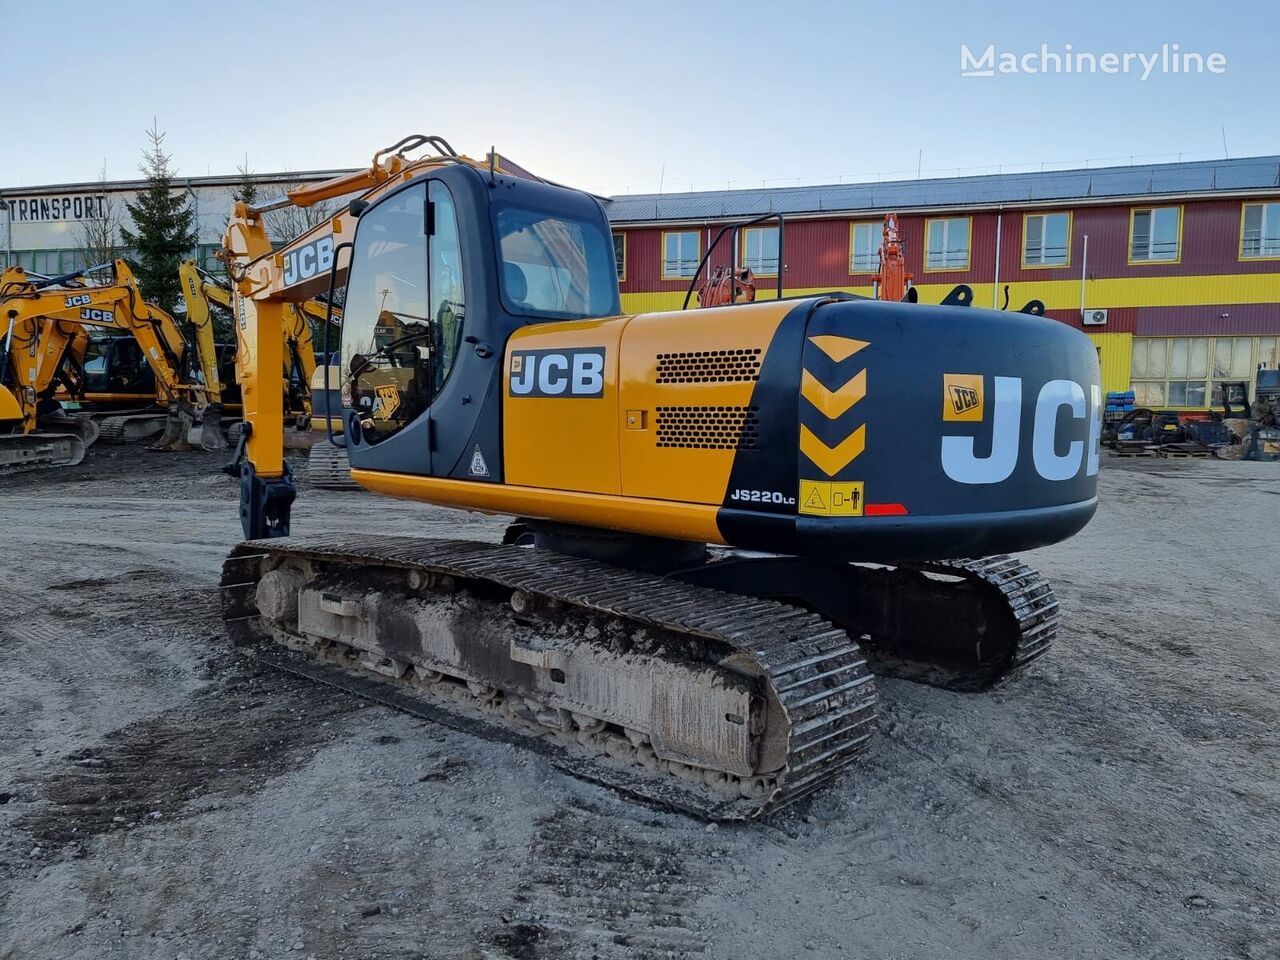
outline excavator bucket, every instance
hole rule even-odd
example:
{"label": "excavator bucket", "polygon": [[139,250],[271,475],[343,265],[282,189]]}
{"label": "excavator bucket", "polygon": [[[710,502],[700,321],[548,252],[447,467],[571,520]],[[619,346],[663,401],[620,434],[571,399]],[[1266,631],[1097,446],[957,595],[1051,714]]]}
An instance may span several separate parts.
{"label": "excavator bucket", "polygon": [[175,401],[168,405],[168,412],[163,432],[157,441],[147,449],[154,451],[179,452],[190,450],[189,438],[194,428],[194,416]]}
{"label": "excavator bucket", "polygon": [[186,434],[186,443],[193,448],[213,452],[225,451],[228,446],[221,424],[221,407],[217,404],[210,404]]}

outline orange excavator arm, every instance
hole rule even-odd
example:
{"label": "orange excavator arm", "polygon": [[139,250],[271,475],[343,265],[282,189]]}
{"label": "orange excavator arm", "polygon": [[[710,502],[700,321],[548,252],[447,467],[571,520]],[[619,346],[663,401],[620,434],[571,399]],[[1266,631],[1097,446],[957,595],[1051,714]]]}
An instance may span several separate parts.
{"label": "orange excavator arm", "polygon": [[879,271],[871,277],[877,291],[877,299],[888,301],[901,301],[906,299],[913,276],[907,272],[901,236],[899,231],[897,213],[890,213],[885,215],[879,258],[880,262]]}

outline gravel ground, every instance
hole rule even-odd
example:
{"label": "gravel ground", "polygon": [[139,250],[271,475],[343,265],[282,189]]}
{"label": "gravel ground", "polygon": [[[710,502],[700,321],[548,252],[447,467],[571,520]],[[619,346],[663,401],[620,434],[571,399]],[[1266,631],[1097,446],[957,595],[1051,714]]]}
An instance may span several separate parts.
{"label": "gravel ground", "polygon": [[[0,604],[0,958],[558,958],[562,957],[853,958],[1280,958],[1280,767],[1277,572],[1280,478],[1276,465],[1209,461],[1104,461],[1101,511],[1078,538],[1026,556],[1056,583],[1066,618],[1058,649],[1011,687],[986,696],[948,693],[902,681],[883,681],[879,738],[854,773],[829,790],[760,824],[713,829],[566,776],[543,760],[255,667],[225,648],[215,608],[220,559],[238,538],[233,482],[215,472],[221,458],[100,447],[77,469],[0,479],[0,527],[6,534]],[[306,482],[294,516],[297,532],[335,530],[498,539],[502,520],[353,494],[306,490]]]}

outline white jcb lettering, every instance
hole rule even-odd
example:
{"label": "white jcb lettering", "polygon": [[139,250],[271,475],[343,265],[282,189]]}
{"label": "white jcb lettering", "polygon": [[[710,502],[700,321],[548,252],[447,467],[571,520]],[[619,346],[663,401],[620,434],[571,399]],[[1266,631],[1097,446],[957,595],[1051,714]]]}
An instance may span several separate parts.
{"label": "white jcb lettering", "polygon": [[1057,454],[1057,426],[1059,409],[1064,406],[1070,408],[1073,419],[1083,419],[1087,413],[1084,390],[1075,381],[1059,379],[1047,382],[1042,388],[1037,399],[1032,442],[1033,459],[1036,470],[1044,479],[1056,481],[1070,479],[1079,472],[1084,452],[1084,443],[1080,440],[1069,441],[1065,454]]}
{"label": "white jcb lettering", "polygon": [[1090,416],[1090,426],[1088,440],[1088,451],[1086,475],[1091,476],[1097,475],[1099,468],[1099,459],[1100,439],[1102,423],[1102,402],[1100,385],[1091,383],[1090,388],[1091,403]]}
{"label": "white jcb lettering", "polygon": [[991,453],[985,458],[975,456],[975,439],[968,436],[943,436],[942,441],[942,463],[944,471],[950,479],[967,484],[989,484],[1002,482],[1012,475],[1017,463],[1021,415],[1022,383],[1019,378],[995,377]]}
{"label": "white jcb lettering", "polygon": [[316,272],[322,272],[327,271],[332,267],[333,259],[333,241],[332,237],[326,237],[316,241]]}
{"label": "white jcb lettering", "polygon": [[515,397],[603,398],[605,387],[605,349],[601,347],[586,347],[577,349],[542,351],[516,351],[510,356],[508,377],[509,395]]}
{"label": "white jcb lettering", "polygon": [[315,251],[313,247],[308,246],[299,250],[297,255],[298,267],[298,272],[303,279],[308,278],[315,273],[314,261],[315,255]]}
{"label": "white jcb lettering", "polygon": [[572,393],[580,395],[592,395],[602,391],[604,383],[604,359],[602,354],[588,353],[577,353],[573,356]]}
{"label": "white jcb lettering", "polygon": [[[558,354],[550,354],[542,357],[538,373],[538,385],[541,392],[547,395],[558,395],[564,393],[569,384],[569,378],[565,374],[569,367],[569,362],[565,356]],[[552,375],[552,367],[558,371],[558,375]]]}
{"label": "white jcb lettering", "polygon": [[287,286],[309,279],[330,269],[333,263],[333,237],[324,237],[285,255],[283,283]]}
{"label": "white jcb lettering", "polygon": [[[1058,379],[1045,383],[1037,395],[1032,426],[1031,447],[1035,471],[1041,478],[1051,481],[1071,480],[1083,469],[1088,477],[1098,474],[1102,403],[1100,385],[1090,383],[1087,400],[1085,389],[1074,380]],[[1021,378],[994,377],[990,454],[979,458],[975,453],[976,442],[973,436],[943,435],[941,453],[944,474],[956,482],[975,485],[1000,483],[1012,476],[1018,464],[1023,391]],[[1075,439],[1067,441],[1063,453],[1059,440],[1060,425],[1088,419],[1087,440]],[[1069,409],[1070,417],[1060,417],[1063,406]]]}
{"label": "white jcb lettering", "polygon": [[536,365],[532,361],[523,364],[519,373],[513,373],[510,382],[511,393],[515,395],[527,395],[533,391],[536,372]]}

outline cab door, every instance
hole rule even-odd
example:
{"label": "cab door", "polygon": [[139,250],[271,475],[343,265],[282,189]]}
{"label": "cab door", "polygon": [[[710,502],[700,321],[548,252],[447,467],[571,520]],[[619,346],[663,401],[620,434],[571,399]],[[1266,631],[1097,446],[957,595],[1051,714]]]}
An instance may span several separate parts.
{"label": "cab door", "polygon": [[[428,179],[411,184],[364,211],[357,227],[343,316],[342,363],[343,377],[342,404],[346,413],[348,454],[354,468],[432,476],[449,468],[454,460],[438,446],[439,424],[433,423],[432,406],[451,379],[462,341],[466,310],[457,210],[448,188],[438,180]],[[450,418],[474,422],[478,405],[450,412]],[[449,423],[449,433],[465,424]]]}

